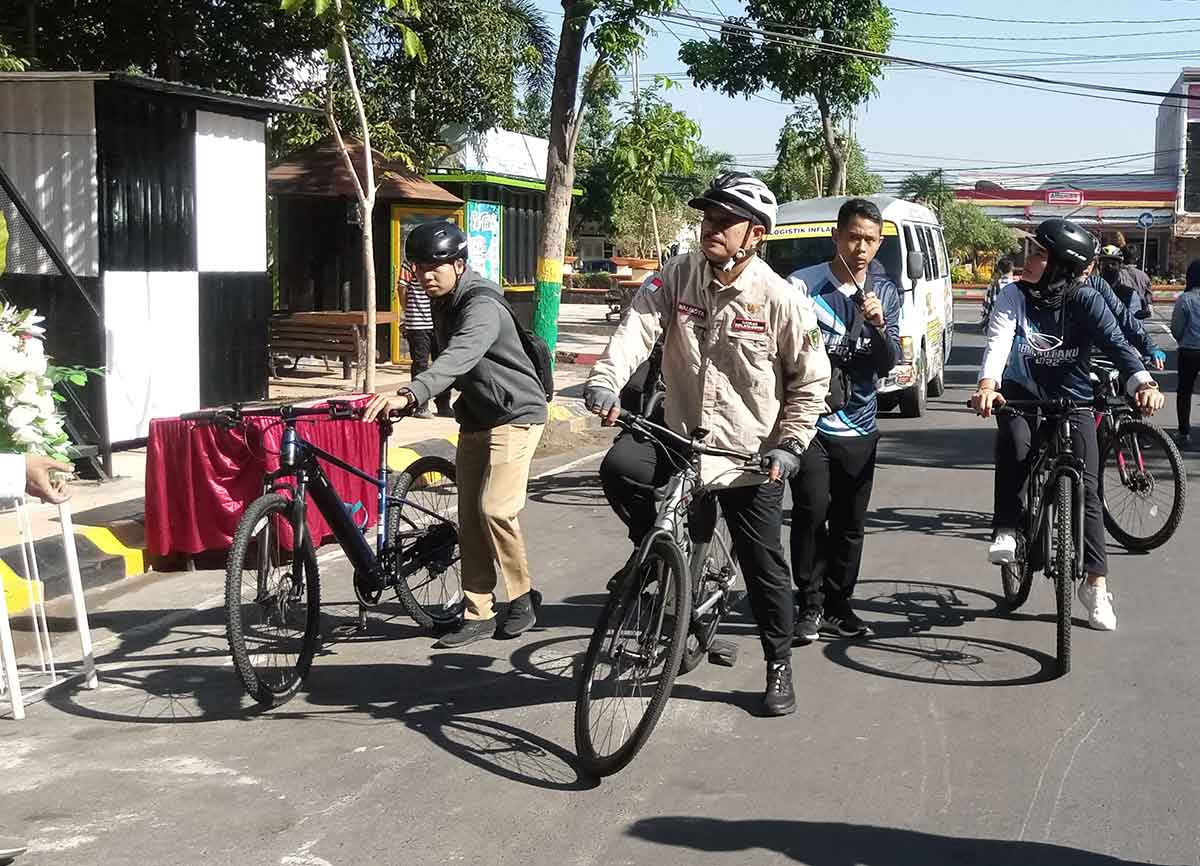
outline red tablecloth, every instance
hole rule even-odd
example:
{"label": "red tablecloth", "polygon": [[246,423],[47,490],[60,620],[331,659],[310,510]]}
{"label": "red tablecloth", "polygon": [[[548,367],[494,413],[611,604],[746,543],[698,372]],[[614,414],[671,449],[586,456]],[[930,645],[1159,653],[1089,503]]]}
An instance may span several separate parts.
{"label": "red tablecloth", "polygon": [[[152,555],[189,554],[229,549],[245,506],[261,495],[264,474],[279,468],[278,452],[284,428],[278,418],[246,418],[241,427],[230,431],[210,424],[172,419],[153,420],[150,425],[145,488],[145,525],[148,550]],[[377,473],[379,456],[378,426],[357,421],[321,420],[297,422],[297,430],[304,439],[373,476]],[[378,512],[377,487],[325,462],[322,466],[343,500],[352,505],[361,502],[373,526]],[[308,524],[314,538],[323,539],[330,531],[310,497],[308,504]],[[364,397],[354,399],[356,404],[366,401]],[[361,524],[361,512],[354,517]]]}

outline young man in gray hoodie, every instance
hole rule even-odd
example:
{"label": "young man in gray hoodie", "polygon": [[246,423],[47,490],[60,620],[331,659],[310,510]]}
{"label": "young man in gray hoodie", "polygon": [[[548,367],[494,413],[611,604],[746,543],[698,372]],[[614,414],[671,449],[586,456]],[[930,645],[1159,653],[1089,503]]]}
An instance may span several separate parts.
{"label": "young man in gray hoodie", "polygon": [[[457,629],[440,637],[438,647],[460,647],[491,636],[514,637],[533,627],[536,617],[525,544],[517,518],[526,500],[530,464],[547,419],[547,396],[498,286],[467,267],[468,240],[461,230],[450,221],[438,220],[414,228],[406,240],[405,253],[415,270],[417,288],[425,290],[432,302],[434,326],[443,349],[432,365],[391,397],[378,394],[364,413],[364,421],[374,421],[380,414],[421,406],[453,386],[462,394],[453,407],[460,429],[456,463],[461,574],[465,600],[464,620]],[[506,587],[510,606],[497,628],[493,593],[498,580],[497,567]]]}

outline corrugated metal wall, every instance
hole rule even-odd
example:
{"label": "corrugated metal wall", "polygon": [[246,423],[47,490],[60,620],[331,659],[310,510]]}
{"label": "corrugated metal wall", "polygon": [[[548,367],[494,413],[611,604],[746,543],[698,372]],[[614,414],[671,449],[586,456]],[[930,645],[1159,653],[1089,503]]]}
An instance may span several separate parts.
{"label": "corrugated metal wall", "polygon": [[272,301],[270,284],[265,273],[200,273],[199,278],[199,353],[200,402],[205,406],[215,406],[232,402],[266,398],[268,385],[267,355],[268,325]]}
{"label": "corrugated metal wall", "polygon": [[95,84],[100,227],[100,263],[104,271],[195,271],[197,266],[195,214],[195,111],[179,100],[108,82]]}
{"label": "corrugated metal wall", "polygon": [[[0,162],[39,222],[77,276],[95,277],[100,273],[97,235],[98,195],[96,180],[96,129],[92,80],[66,81],[0,81]],[[57,274],[49,257],[38,247],[27,251],[11,249],[13,259],[22,263],[23,273]],[[13,220],[15,213],[5,212],[6,219]]]}

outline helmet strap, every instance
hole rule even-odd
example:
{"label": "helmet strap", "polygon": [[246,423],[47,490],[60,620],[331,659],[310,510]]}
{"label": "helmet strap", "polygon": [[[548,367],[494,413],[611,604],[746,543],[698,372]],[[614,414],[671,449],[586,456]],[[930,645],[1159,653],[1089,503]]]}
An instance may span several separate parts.
{"label": "helmet strap", "polygon": [[755,250],[748,249],[747,245],[754,222],[749,222],[748,226],[739,249],[735,251],[734,255],[726,261],[722,268],[722,272],[727,273],[739,265],[751,255],[755,254]]}

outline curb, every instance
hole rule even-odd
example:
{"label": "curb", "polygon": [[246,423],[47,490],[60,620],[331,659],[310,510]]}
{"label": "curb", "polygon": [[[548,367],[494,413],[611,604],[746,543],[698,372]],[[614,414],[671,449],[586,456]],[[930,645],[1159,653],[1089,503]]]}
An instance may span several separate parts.
{"label": "curb", "polygon": [[[0,550],[0,588],[4,593],[10,617],[30,610],[32,598],[50,600],[69,595],[70,588],[61,536],[55,535],[34,541],[34,554],[41,579],[40,586],[21,576],[25,571],[21,546],[14,546]],[[127,545],[108,527],[75,525],[75,540],[81,581],[85,591],[113,583],[124,578],[145,573],[145,552],[141,549]]]}

